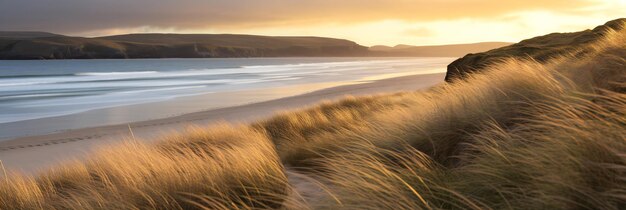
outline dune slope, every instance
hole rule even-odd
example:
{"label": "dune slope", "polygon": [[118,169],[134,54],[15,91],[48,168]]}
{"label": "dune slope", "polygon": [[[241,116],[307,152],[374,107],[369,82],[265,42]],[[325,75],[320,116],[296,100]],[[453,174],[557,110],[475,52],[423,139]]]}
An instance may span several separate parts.
{"label": "dune slope", "polygon": [[446,77],[446,81],[450,81],[461,78],[469,73],[480,71],[492,63],[498,62],[504,59],[511,58],[529,59],[541,62],[546,62],[550,60],[564,55],[581,56],[587,53],[587,46],[592,43],[605,36],[606,30],[619,30],[626,21],[626,18],[622,18],[607,22],[607,23],[590,30],[570,33],[554,33],[525,40],[505,47],[493,49],[485,52],[469,54],[463,57],[458,59],[449,65]]}

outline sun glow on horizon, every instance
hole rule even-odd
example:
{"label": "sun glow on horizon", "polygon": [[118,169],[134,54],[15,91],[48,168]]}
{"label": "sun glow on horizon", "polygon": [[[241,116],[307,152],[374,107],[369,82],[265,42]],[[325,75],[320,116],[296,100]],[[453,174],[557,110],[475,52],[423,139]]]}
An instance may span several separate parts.
{"label": "sun glow on horizon", "polygon": [[543,11],[537,11],[512,15],[493,20],[465,19],[425,22],[411,22],[399,20],[386,20],[355,24],[322,24],[303,27],[288,26],[284,27],[278,27],[235,29],[221,29],[217,28],[195,29],[161,28],[148,26],[135,28],[117,29],[90,32],[76,35],[87,36],[97,36],[133,33],[163,33],[220,34],[224,33],[233,34],[246,34],[276,36],[318,36],[347,39],[366,46],[383,45],[394,46],[398,44],[425,45],[457,44],[479,42],[518,42],[524,39],[554,32],[573,32],[588,29],[602,24],[611,19],[603,16],[594,18],[571,16],[559,16]]}
{"label": "sun glow on horizon", "polygon": [[[41,17],[28,16],[20,19],[14,17],[20,14],[11,14],[12,10],[0,10],[0,19],[4,16],[17,20],[0,23],[0,30],[29,30],[46,31],[69,35],[93,37],[131,33],[200,33],[223,34],[244,34],[278,36],[316,36],[338,38],[351,40],[365,46],[380,45],[394,46],[398,44],[421,45],[432,45],[500,41],[505,42],[517,42],[524,39],[553,32],[569,32],[587,29],[624,16],[626,9],[626,0],[530,0],[521,2],[517,0],[503,0],[497,4],[487,0],[448,0],[444,2],[420,0],[368,0],[364,1],[348,0],[338,2],[330,0],[291,1],[278,3],[273,1],[251,0],[213,1],[192,0],[176,3],[163,0],[153,0],[162,4],[144,5],[137,9],[135,4],[129,5],[120,1],[89,3],[80,3],[88,8],[84,11],[97,11],[92,15],[86,16],[79,6],[52,5],[49,9],[43,7]],[[55,20],[58,24],[54,24],[53,14],[65,14]],[[23,0],[24,7],[36,0]],[[25,21],[20,26],[18,19]]]}

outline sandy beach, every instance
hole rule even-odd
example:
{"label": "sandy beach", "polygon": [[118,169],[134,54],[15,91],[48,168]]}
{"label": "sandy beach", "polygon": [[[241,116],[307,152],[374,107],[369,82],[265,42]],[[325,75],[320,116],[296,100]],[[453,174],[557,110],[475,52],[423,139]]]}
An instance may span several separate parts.
{"label": "sandy beach", "polygon": [[[143,141],[152,141],[169,132],[184,130],[187,126],[206,126],[212,123],[224,122],[235,123],[244,123],[268,117],[278,112],[304,108],[325,100],[337,100],[349,95],[353,96],[415,90],[427,88],[443,81],[444,73],[406,76],[377,80],[367,83],[343,85],[324,89],[300,95],[238,106],[210,110],[166,118],[125,124],[104,126],[63,131],[50,134],[17,138],[0,142],[0,159],[9,172],[34,173],[68,160],[85,158],[92,151],[100,147],[112,144],[128,139],[130,135],[129,128],[130,127],[136,139]],[[249,95],[256,95],[252,90]]]}

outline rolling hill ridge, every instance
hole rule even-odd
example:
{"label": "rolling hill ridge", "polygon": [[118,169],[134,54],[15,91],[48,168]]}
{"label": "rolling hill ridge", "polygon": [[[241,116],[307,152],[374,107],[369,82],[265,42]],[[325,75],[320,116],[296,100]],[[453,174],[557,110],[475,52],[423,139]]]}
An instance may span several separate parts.
{"label": "rolling hill ridge", "polygon": [[91,38],[59,36],[28,38],[0,38],[0,59],[84,59],[107,58],[194,58],[217,57],[271,57],[294,56],[347,56],[362,55],[367,52],[367,48],[350,41],[337,39],[314,37],[278,37],[243,35],[229,35],[225,34],[217,35],[193,34],[130,34],[125,35]]}
{"label": "rolling hill ridge", "polygon": [[137,58],[209,58],[240,57],[352,57],[378,56],[383,57],[395,56],[418,57],[457,57],[470,53],[474,53],[508,45],[509,43],[496,42],[433,46],[422,46],[400,45],[395,47],[377,46],[369,48],[348,40],[320,37],[296,36],[266,36],[227,34],[130,34],[90,38],[66,36],[43,32],[0,32],[0,59],[114,59]]}

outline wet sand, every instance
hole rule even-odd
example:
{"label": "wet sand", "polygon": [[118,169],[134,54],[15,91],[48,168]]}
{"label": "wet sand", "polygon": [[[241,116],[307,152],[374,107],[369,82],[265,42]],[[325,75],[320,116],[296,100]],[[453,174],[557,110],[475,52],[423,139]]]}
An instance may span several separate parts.
{"label": "wet sand", "polygon": [[[312,106],[324,100],[337,100],[349,95],[355,96],[415,90],[427,88],[439,83],[443,82],[444,73],[406,76],[378,80],[366,83],[344,85],[320,90],[300,95],[238,106],[215,109],[159,119],[124,124],[103,126],[63,131],[44,135],[31,136],[12,139],[0,142],[0,159],[8,171],[27,173],[34,173],[68,160],[85,158],[94,149],[119,142],[129,138],[129,126],[135,137],[144,141],[152,141],[165,134],[174,131],[180,131],[191,125],[207,126],[212,123],[222,122],[237,123],[245,123],[269,117],[278,112],[300,109]],[[258,90],[248,92],[251,98],[267,90]],[[223,95],[218,97],[228,97],[228,92]]]}

